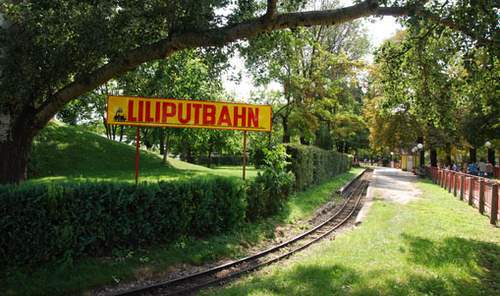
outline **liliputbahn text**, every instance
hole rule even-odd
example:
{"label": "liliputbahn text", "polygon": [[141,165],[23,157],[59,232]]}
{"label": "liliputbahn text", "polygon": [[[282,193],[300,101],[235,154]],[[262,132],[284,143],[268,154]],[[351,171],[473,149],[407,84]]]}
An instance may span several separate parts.
{"label": "liliputbahn text", "polygon": [[270,105],[259,105],[210,101],[134,97],[120,96],[108,96],[107,118],[108,124],[140,126],[203,128],[270,132],[272,127],[271,122],[272,110]]}

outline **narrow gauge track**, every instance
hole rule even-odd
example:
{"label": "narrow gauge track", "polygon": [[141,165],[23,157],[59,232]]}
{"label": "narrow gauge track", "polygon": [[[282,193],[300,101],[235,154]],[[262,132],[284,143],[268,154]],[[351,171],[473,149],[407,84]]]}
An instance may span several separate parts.
{"label": "narrow gauge track", "polygon": [[352,184],[353,188],[344,192],[347,196],[341,206],[330,218],[311,229],[289,240],[274,246],[256,254],[203,271],[175,279],[170,280],[113,294],[115,296],[144,295],[184,295],[192,293],[206,287],[226,282],[247,273],[261,268],[286,258],[308,247],[314,243],[326,237],[345,223],[355,214],[366,191],[369,182],[364,176]]}

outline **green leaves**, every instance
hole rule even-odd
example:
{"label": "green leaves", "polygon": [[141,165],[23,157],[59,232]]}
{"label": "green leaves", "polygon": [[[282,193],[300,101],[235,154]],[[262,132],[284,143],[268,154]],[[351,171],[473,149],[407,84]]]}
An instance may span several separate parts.
{"label": "green leaves", "polygon": [[62,184],[22,186],[18,188],[8,186],[0,187],[0,263],[9,265],[32,264],[59,258],[65,254],[71,254],[75,257],[86,255],[99,256],[111,254],[114,249],[124,249],[142,247],[170,241],[184,235],[204,236],[229,230],[245,220],[246,201],[242,183],[237,180],[219,177],[197,178],[152,184],[141,184],[137,187],[130,184],[98,183],[66,183]]}
{"label": "green leaves", "polygon": [[287,151],[291,156],[291,163],[290,168],[295,177],[295,189],[301,191],[313,185],[319,184],[329,179],[334,176],[344,172],[351,168],[351,158],[350,156],[333,151],[325,150],[312,146],[289,144],[287,147]]}
{"label": "green leaves", "polygon": [[264,168],[263,172],[258,174],[257,177],[248,184],[247,195],[248,204],[247,211],[247,219],[254,221],[260,218],[268,217],[280,211],[284,205],[293,189],[294,178],[292,174],[287,171],[287,156],[284,145],[280,145],[272,149],[263,148],[264,158]]}

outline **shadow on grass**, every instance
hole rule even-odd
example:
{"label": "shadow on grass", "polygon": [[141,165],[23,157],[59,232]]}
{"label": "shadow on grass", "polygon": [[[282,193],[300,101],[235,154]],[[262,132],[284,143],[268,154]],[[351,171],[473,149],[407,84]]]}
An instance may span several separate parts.
{"label": "shadow on grass", "polygon": [[[452,266],[460,267],[467,271],[474,277],[480,279],[481,284],[484,288],[496,291],[496,295],[500,295],[500,246],[494,243],[456,237],[450,237],[438,242],[432,241],[428,239],[406,234],[402,234],[403,239],[405,240],[409,248],[410,261],[417,264],[433,268]],[[463,281],[457,281],[452,284],[460,291],[467,288]]]}
{"label": "shadow on grass", "polygon": [[251,294],[262,295],[270,294],[277,295],[354,295],[359,296],[384,295],[500,295],[500,247],[492,243],[454,237],[435,242],[419,237],[403,234],[404,243],[401,250],[407,253],[406,259],[408,263],[404,270],[392,270],[382,266],[368,266],[364,268],[352,268],[348,265],[336,264],[329,264],[306,263],[302,265],[296,265],[284,270],[277,270],[269,276],[263,276],[259,275],[244,283],[238,284],[221,291],[215,290],[209,291],[214,295],[247,295]]}

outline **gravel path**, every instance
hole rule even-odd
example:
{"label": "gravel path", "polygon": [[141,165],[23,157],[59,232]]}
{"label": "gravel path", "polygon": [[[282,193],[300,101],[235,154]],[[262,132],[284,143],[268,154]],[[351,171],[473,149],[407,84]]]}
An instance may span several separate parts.
{"label": "gravel path", "polygon": [[417,178],[413,173],[407,172],[397,169],[391,168],[379,167],[374,170],[372,177],[372,181],[368,189],[366,201],[362,209],[359,213],[356,219],[356,225],[362,222],[366,216],[374,200],[382,200],[405,204],[420,197],[421,192],[416,187],[414,183],[416,182]]}

